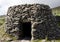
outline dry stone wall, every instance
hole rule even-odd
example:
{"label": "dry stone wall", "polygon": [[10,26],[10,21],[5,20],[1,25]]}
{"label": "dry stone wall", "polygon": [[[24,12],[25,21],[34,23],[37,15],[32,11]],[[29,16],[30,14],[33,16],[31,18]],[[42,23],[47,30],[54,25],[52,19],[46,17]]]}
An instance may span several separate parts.
{"label": "dry stone wall", "polygon": [[7,14],[6,23],[6,32],[9,34],[14,36],[18,38],[22,38],[23,34],[22,28],[23,30],[22,25],[22,23],[25,22],[31,22],[32,26],[31,24],[32,29],[31,34],[32,34],[32,38],[30,39],[45,39],[47,37],[49,40],[54,39],[60,39],[60,28],[58,28],[55,17],[52,15],[52,13],[51,9],[48,5],[40,4],[24,4],[26,5],[21,5],[13,6],[9,7]]}

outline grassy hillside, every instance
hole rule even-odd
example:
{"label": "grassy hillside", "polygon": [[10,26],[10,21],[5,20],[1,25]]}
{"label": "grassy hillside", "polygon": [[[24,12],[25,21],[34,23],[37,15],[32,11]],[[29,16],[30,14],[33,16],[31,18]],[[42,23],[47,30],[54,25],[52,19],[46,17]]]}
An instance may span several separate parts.
{"label": "grassy hillside", "polygon": [[5,19],[4,18],[0,18],[0,27],[5,21]]}
{"label": "grassy hillside", "polygon": [[0,16],[0,27],[5,21],[5,15],[1,15],[3,16]]}
{"label": "grassy hillside", "polygon": [[52,8],[52,11],[54,15],[59,16],[60,16],[60,6],[58,7]]}

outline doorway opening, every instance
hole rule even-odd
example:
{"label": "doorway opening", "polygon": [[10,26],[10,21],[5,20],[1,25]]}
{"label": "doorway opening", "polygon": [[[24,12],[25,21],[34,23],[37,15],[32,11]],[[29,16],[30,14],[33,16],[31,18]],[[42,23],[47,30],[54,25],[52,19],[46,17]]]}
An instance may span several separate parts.
{"label": "doorway opening", "polygon": [[30,40],[31,40],[31,22],[23,22],[22,25],[23,31],[22,29],[23,33],[23,39]]}

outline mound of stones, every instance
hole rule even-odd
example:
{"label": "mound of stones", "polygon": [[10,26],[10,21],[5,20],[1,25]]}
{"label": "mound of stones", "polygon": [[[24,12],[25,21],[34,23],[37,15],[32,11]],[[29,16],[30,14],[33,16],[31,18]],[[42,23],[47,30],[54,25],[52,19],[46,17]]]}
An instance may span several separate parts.
{"label": "mound of stones", "polygon": [[46,37],[50,40],[56,39],[60,39],[60,29],[57,24],[56,21],[55,17],[53,16],[51,8],[47,5],[41,4],[24,4],[26,5],[21,5],[13,6],[9,7],[7,14],[6,21],[6,32],[11,35],[15,36],[17,38],[22,38],[23,34],[23,33],[22,29],[23,30],[22,26],[23,28],[22,23],[25,22],[31,22],[31,28],[32,28],[31,32],[32,38],[30,39],[45,39]]}

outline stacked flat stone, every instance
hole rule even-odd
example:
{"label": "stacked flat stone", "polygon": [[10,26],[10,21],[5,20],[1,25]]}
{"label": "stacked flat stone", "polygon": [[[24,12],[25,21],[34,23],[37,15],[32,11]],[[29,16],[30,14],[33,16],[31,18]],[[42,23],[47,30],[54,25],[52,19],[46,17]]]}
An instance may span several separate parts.
{"label": "stacked flat stone", "polygon": [[48,5],[40,4],[26,4],[24,5],[20,5],[9,7],[7,14],[6,23],[6,32],[9,34],[14,36],[18,38],[22,38],[23,34],[23,33],[22,29],[23,31],[22,24],[24,22],[31,22],[32,26],[31,24],[32,29],[31,33],[32,31],[32,39],[45,39],[47,37],[49,40],[54,39],[58,39],[59,38],[60,40],[60,28],[57,27],[57,25],[56,20],[52,14],[52,12],[49,6]]}

